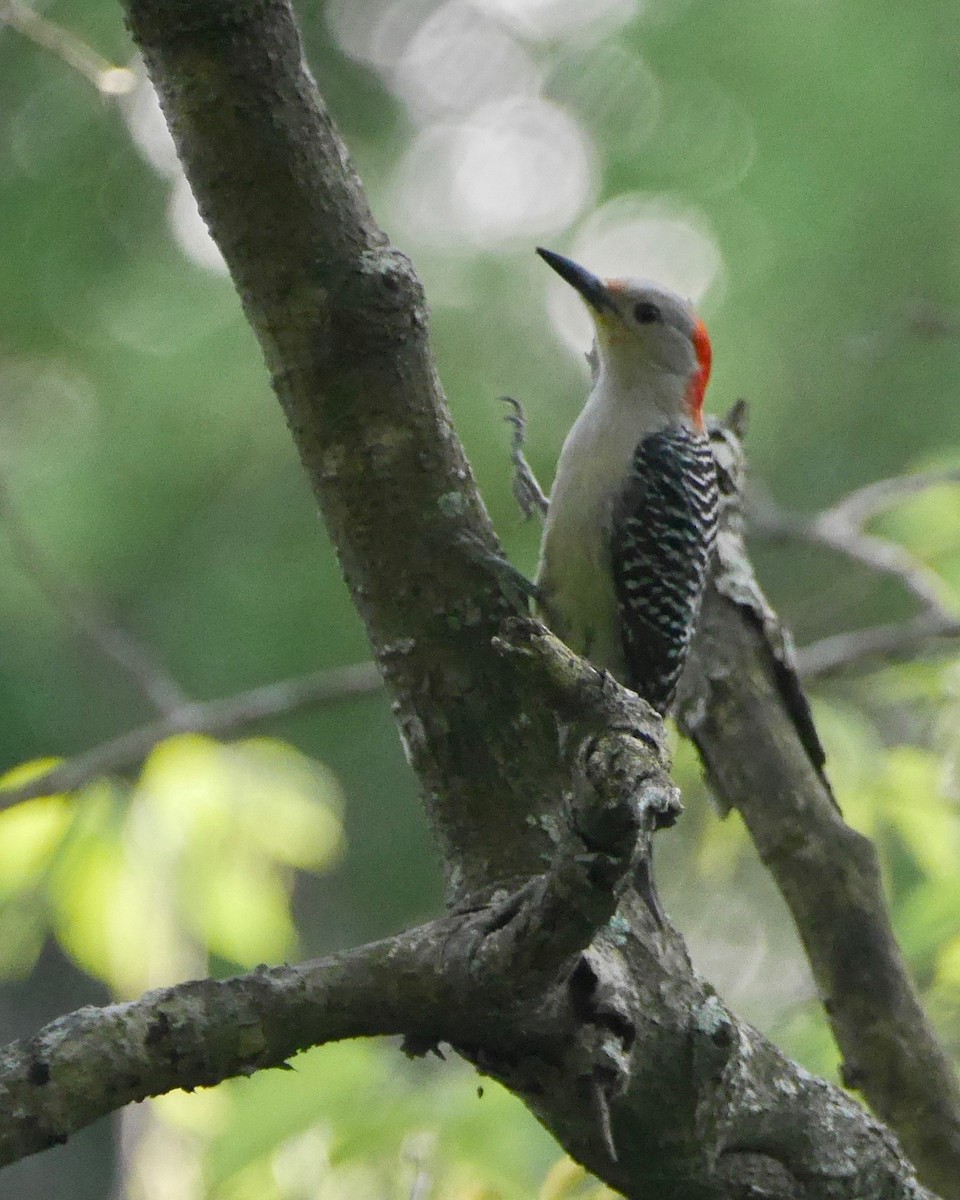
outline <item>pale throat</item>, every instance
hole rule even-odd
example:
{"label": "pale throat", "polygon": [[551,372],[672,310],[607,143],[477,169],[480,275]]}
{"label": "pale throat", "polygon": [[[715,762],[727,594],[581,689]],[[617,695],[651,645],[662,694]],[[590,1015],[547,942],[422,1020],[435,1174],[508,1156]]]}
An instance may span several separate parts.
{"label": "pale throat", "polygon": [[695,364],[686,372],[670,372],[661,367],[629,360],[625,362],[602,357],[588,404],[613,415],[620,435],[634,433],[634,443],[648,433],[655,432],[680,421],[686,424],[697,425],[694,413],[697,405],[691,405],[692,393],[697,385],[697,368]]}

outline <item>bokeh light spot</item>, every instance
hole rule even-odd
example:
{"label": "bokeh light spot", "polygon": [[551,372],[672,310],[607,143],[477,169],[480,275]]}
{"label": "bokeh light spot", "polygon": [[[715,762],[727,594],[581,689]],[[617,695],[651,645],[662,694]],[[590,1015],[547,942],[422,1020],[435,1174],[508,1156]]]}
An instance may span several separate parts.
{"label": "bokeh light spot", "polygon": [[130,94],[138,87],[139,81],[135,71],[125,67],[110,67],[99,72],[96,79],[96,84],[101,94],[108,96],[118,96]]}
{"label": "bokeh light spot", "polygon": [[471,5],[459,1],[441,6],[417,31],[400,56],[392,76],[392,89],[406,104],[413,117],[420,122],[445,114],[467,112],[482,104],[520,94],[534,95],[539,87],[541,73],[525,50],[506,32],[481,14]]}
{"label": "bokeh light spot", "polygon": [[335,40],[345,54],[357,61],[364,62],[388,74],[411,38],[436,8],[436,0],[364,0],[360,4],[356,0],[332,0],[325,9],[326,20]]}
{"label": "bokeh light spot", "polygon": [[181,170],[172,136],[169,131],[155,90],[144,73],[137,89],[121,98],[121,109],[133,141],[140,154],[157,173],[169,178],[176,176]]}
{"label": "bokeh light spot", "polygon": [[578,47],[560,58],[551,70],[546,86],[548,95],[582,117],[599,144],[610,150],[620,146],[632,159],[658,128],[662,106],[660,84],[650,66],[636,53],[615,42],[607,42],[585,48]]}
{"label": "bokeh light spot", "polygon": [[202,268],[224,276],[228,274],[227,266],[198,209],[196,201],[185,176],[181,174],[173,183],[168,208],[168,219],[176,242],[187,258]]}
{"label": "bokeh light spot", "polygon": [[662,89],[661,117],[656,136],[644,149],[644,168],[656,176],[673,180],[686,190],[695,188],[700,195],[714,195],[730,191],[741,183],[753,166],[758,151],[754,118],[739,98],[727,87],[707,77],[666,81]]}
{"label": "bokeh light spot", "polygon": [[572,222],[593,194],[595,170],[588,140],[580,127],[567,113],[546,101],[534,99],[484,106],[462,123],[429,127],[420,135],[402,162],[394,185],[393,205],[396,223],[405,231],[429,243],[450,243],[465,240],[478,245],[492,245],[554,233]]}
{"label": "bokeh light spot", "polygon": [[34,483],[46,475],[55,478],[62,474],[65,463],[85,453],[99,425],[99,408],[96,392],[89,378],[71,364],[50,359],[11,356],[0,361],[0,467],[4,472],[28,469]]}
{"label": "bokeh light spot", "polygon": [[522,32],[525,36],[544,40],[572,34],[602,21],[606,31],[627,23],[638,15],[644,6],[639,0],[479,0],[482,6]]}
{"label": "bokeh light spot", "polygon": [[170,181],[167,218],[176,245],[191,262],[203,269],[222,275],[227,275],[227,267],[200,214],[178,158],[174,142],[168,128],[155,90],[144,74],[134,91],[121,99],[122,110],[134,143],[142,156],[159,175]]}

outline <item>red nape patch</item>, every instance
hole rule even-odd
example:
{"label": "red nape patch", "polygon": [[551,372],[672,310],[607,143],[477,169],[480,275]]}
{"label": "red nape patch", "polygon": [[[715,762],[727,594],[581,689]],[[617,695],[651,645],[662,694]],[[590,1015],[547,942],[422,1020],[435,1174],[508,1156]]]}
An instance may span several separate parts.
{"label": "red nape patch", "polygon": [[712,358],[712,348],[706,328],[702,321],[698,319],[693,332],[692,339],[698,362],[698,368],[691,377],[685,398],[690,416],[698,428],[703,428],[702,412],[704,397],[710,374]]}

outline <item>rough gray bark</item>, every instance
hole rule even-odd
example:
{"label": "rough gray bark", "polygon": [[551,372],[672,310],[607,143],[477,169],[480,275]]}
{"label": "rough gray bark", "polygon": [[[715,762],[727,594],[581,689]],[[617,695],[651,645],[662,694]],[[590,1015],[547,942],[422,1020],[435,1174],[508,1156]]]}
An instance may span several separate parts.
{"label": "rough gray bark", "polygon": [[390,690],[442,853],[455,909],[432,926],[324,962],[217,983],[190,983],[127,1005],[74,1013],[0,1055],[0,1143],[6,1161],[60,1139],[112,1107],[177,1086],[194,1086],[282,1061],[302,1046],[351,1035],[404,1031],[414,1052],[442,1038],[521,1097],[568,1150],[614,1187],[637,1200],[775,1200],[927,1197],[892,1135],[843,1092],[808,1075],[732,1014],[692,970],[678,934],[658,917],[650,881],[649,838],[677,815],[658,719],[636,698],[605,679],[518,613],[497,572],[476,551],[497,544],[446,411],[430,356],[422,291],[410,266],[377,228],[341,142],[302,63],[295,20],[284,0],[125,0],[130,24],[158,90],[203,214],[227,259]]}
{"label": "rough gray bark", "polygon": [[72,1013],[0,1054],[0,1162],[42,1148],[115,1107],[175,1087],[193,1087],[283,1062],[304,1046],[344,1037],[403,1032],[411,1052],[421,1052],[441,1039],[519,1094],[569,1151],[624,1194],[642,1200],[737,1200],[876,1197],[929,1199],[890,1133],[841,1091],[801,1070],[726,1008],[707,983],[693,973],[678,934],[658,920],[628,881],[647,868],[650,836],[678,815],[676,792],[662,773],[648,709],[638,699],[600,676],[530,621],[514,621],[504,631],[500,652],[527,665],[531,685],[570,732],[557,754],[571,788],[554,813],[550,869],[417,930],[310,965],[259,971],[230,981],[197,981],[150,994],[138,1002]]}
{"label": "rough gray bark", "polygon": [[960,1195],[960,1085],[953,1065],[923,1011],[894,935],[873,843],[845,824],[823,771],[823,753],[794,669],[790,640],[756,584],[744,544],[742,504],[744,467],[739,409],[732,413],[734,429],[716,428],[713,441],[724,495],[721,529],[713,575],[679,705],[678,723],[698,747],[712,790],[722,805],[737,808],[789,907],[809,959],[834,1036],[843,1056],[842,1074],[846,1085],[862,1092],[875,1112],[894,1127],[928,1182],[948,1196]]}

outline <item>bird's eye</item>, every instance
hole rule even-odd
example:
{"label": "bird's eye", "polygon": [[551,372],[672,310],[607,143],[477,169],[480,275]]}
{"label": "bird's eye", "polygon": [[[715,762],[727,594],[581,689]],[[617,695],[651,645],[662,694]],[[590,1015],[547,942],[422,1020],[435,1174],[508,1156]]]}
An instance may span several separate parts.
{"label": "bird's eye", "polygon": [[636,321],[640,324],[647,324],[660,322],[662,319],[662,314],[658,306],[652,302],[642,301],[636,304],[633,311]]}

